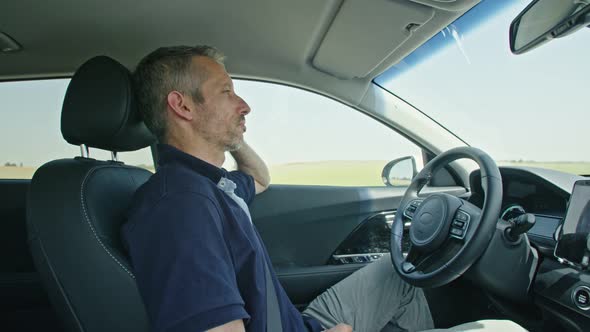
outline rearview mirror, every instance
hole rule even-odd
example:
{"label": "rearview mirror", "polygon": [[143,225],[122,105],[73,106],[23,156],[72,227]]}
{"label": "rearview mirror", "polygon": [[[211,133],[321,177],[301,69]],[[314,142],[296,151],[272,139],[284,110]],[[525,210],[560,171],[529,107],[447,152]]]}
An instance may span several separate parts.
{"label": "rearview mirror", "polygon": [[413,177],[417,174],[415,158],[411,156],[407,156],[402,158],[396,159],[386,164],[382,171],[382,179],[384,183],[388,186],[399,187],[408,187],[410,184]]}
{"label": "rearview mirror", "polygon": [[554,38],[559,38],[567,35],[581,28],[590,24],[590,4],[584,1],[574,0],[535,0],[520,13],[511,24],[510,29],[510,45],[511,51],[515,54],[522,54]]}

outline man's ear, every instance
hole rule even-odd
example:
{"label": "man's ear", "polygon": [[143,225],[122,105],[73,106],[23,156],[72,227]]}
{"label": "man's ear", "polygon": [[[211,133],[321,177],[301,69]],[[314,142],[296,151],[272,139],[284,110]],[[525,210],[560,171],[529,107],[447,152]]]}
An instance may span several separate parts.
{"label": "man's ear", "polygon": [[195,108],[194,104],[190,98],[177,91],[170,91],[167,96],[167,104],[169,109],[177,116],[185,120],[192,120],[194,116]]}

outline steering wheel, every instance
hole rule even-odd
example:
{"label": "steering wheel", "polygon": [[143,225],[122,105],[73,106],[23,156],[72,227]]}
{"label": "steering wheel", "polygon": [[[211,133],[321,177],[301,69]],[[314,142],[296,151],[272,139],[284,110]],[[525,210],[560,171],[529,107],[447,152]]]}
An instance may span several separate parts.
{"label": "steering wheel", "polygon": [[[483,151],[472,147],[460,147],[446,151],[430,161],[413,179],[403,198],[391,228],[391,258],[395,269],[402,279],[415,286],[424,288],[441,286],[450,282],[462,275],[483,253],[488,246],[496,228],[501,209],[502,195],[502,182],[500,172],[494,160]],[[465,157],[476,162],[481,170],[481,179],[485,197],[482,209],[460,198],[444,193],[434,193],[424,197],[418,197],[419,193],[437,171],[451,162]],[[411,247],[405,258],[402,250],[402,241],[404,234],[404,224],[411,220],[409,232]]]}

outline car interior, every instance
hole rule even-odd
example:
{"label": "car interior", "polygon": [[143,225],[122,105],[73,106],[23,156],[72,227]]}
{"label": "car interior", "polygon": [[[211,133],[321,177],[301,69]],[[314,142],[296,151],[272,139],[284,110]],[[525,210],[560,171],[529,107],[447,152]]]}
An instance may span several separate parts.
{"label": "car interior", "polygon": [[[142,57],[160,46],[208,44],[225,52],[227,72],[234,78],[270,82],[307,90],[349,106],[384,124],[420,146],[425,165],[418,173],[414,164],[410,185],[394,186],[387,175],[403,160],[395,160],[383,170],[386,186],[329,186],[272,184],[267,191],[256,197],[250,208],[254,223],[264,241],[281,284],[297,308],[303,310],[316,296],[357,270],[390,252],[395,270],[408,282],[424,289],[437,329],[483,319],[508,319],[531,331],[590,331],[590,272],[554,255],[574,183],[588,178],[544,169],[498,167],[484,151],[471,147],[424,114],[413,114],[411,104],[403,108],[392,106],[400,100],[383,89],[373,80],[481,2],[477,0],[357,0],[149,1],[55,1],[7,0],[0,14],[0,81],[10,82],[71,77],[61,110],[61,134],[67,143],[80,148],[80,153],[45,161],[31,179],[0,179],[0,329],[7,331],[148,331],[150,326],[119,231],[134,191],[150,177],[151,171],[118,161],[117,153],[155,147],[156,140],[143,123],[135,104],[130,73]],[[431,229],[419,219],[426,213],[439,214],[442,227]],[[110,151],[110,160],[93,159],[92,150]],[[432,241],[421,239],[419,228],[436,238]],[[19,112],[12,107],[4,112]],[[453,213],[440,212],[448,207]]]}

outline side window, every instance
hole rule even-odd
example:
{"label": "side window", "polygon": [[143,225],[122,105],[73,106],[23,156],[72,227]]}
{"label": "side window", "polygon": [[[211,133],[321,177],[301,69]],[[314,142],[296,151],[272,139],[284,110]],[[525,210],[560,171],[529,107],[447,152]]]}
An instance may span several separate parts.
{"label": "side window", "polygon": [[[423,165],[421,149],[416,145],[387,126],[355,109],[323,96],[296,88],[275,84],[242,80],[234,80],[236,92],[250,105],[252,111],[246,118],[247,131],[244,138],[261,156],[270,168],[272,184],[321,185],[340,186],[385,186],[380,175],[384,167],[391,160],[407,156],[414,156],[418,169]],[[233,165],[233,159],[225,163],[230,169]]]}
{"label": "side window", "polygon": [[[0,151],[0,179],[30,179],[38,167],[51,160],[62,158],[70,158],[81,155],[79,147],[71,145],[63,139],[60,129],[60,114],[65,92],[70,79],[60,79],[56,80],[45,80],[10,82],[4,82],[0,83]],[[119,154],[119,160],[127,164],[140,166],[149,169],[153,172],[153,163],[150,149],[146,148],[139,151]],[[90,157],[100,160],[111,160],[110,152],[96,149],[90,149]]]}

